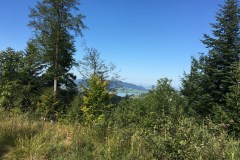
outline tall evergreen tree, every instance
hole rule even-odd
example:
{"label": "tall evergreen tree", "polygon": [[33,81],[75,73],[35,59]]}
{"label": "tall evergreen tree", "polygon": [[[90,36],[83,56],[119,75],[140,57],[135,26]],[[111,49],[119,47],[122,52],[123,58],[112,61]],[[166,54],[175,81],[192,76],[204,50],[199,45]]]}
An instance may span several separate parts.
{"label": "tall evergreen tree", "polygon": [[230,112],[229,114],[231,125],[231,130],[238,131],[239,134],[240,129],[240,62],[239,62],[235,64],[236,70],[235,75],[236,73],[237,78],[235,84],[229,88],[231,92],[227,93],[226,98],[227,107]]}
{"label": "tall evergreen tree", "polygon": [[34,110],[36,106],[37,101],[41,92],[42,86],[42,79],[41,75],[43,71],[44,66],[42,60],[42,56],[38,47],[38,44],[33,40],[32,40],[27,43],[27,47],[24,54],[23,61],[23,67],[21,68],[20,75],[20,80],[21,88],[21,93],[18,97],[22,97],[20,101],[20,107],[25,111]]}
{"label": "tall evergreen tree", "polygon": [[[69,73],[69,71],[75,63],[73,56],[76,50],[74,44],[74,37],[77,35],[82,35],[82,29],[85,29],[86,27],[82,21],[86,17],[80,14],[75,14],[75,12],[79,10],[78,7],[80,3],[78,0],[45,0],[37,3],[36,8],[32,9],[30,15],[31,20],[28,25],[35,30],[37,40],[38,40],[44,52],[44,60],[47,66],[46,77],[50,77],[52,79],[52,83],[50,83],[54,89],[54,93],[56,93],[59,87],[65,82],[68,81],[62,79],[70,79],[75,77]],[[65,85],[69,85],[66,82]]]}
{"label": "tall evergreen tree", "polygon": [[[236,73],[237,67],[237,63],[239,66],[240,42],[240,38],[239,34],[240,28],[240,11],[239,7],[238,0],[226,0],[224,4],[219,11],[216,16],[216,23],[210,25],[213,27],[212,36],[204,34],[204,40],[201,41],[205,44],[209,51],[205,56],[202,55],[199,62],[193,59],[193,62],[190,75],[187,76],[183,82],[183,92],[186,96],[196,112],[205,117],[207,115],[214,116],[217,121],[229,121],[230,114],[232,111],[228,105],[227,107],[227,96],[234,91],[231,89],[236,83],[238,78]],[[200,68],[195,64],[202,64]]]}
{"label": "tall evergreen tree", "polygon": [[208,103],[213,101],[210,96],[209,94],[204,91],[204,75],[203,68],[205,64],[205,60],[206,58],[202,53],[199,59],[192,57],[191,67],[190,74],[184,74],[184,78],[182,78],[182,84],[181,93],[187,98],[188,104],[186,109],[192,114],[195,114],[204,116],[209,114],[209,107],[206,107],[210,105],[211,104]]}
{"label": "tall evergreen tree", "polygon": [[203,42],[209,50],[209,52],[206,59],[206,63],[204,69],[205,79],[204,88],[206,92],[210,94],[214,101],[215,105],[226,105],[226,97],[225,99],[227,93],[231,92],[230,87],[234,85],[236,81],[236,74],[234,64],[238,63],[239,59],[240,47],[240,38],[239,34],[240,28],[239,29],[240,19],[240,11],[239,7],[238,0],[227,0],[220,10],[217,14],[216,19],[217,22],[211,25],[213,29],[213,37],[205,34]]}

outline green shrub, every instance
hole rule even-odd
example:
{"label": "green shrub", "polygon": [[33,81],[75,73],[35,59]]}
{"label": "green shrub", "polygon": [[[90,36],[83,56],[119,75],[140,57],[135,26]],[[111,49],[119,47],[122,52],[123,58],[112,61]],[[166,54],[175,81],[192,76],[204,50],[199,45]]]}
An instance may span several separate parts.
{"label": "green shrub", "polygon": [[60,110],[61,110],[61,106],[60,101],[61,100],[57,99],[57,95],[55,95],[53,94],[53,90],[50,88],[46,89],[45,89],[40,97],[39,102],[37,104],[36,114],[41,117],[42,117],[53,120],[54,119],[56,119]]}

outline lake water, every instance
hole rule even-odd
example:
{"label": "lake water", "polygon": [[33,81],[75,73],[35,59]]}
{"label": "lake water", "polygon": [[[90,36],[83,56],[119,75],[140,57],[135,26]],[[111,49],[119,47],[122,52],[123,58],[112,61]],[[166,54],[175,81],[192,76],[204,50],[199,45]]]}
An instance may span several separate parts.
{"label": "lake water", "polygon": [[148,92],[117,92],[117,95],[121,97],[124,97],[128,95],[130,96],[131,95],[140,95]]}

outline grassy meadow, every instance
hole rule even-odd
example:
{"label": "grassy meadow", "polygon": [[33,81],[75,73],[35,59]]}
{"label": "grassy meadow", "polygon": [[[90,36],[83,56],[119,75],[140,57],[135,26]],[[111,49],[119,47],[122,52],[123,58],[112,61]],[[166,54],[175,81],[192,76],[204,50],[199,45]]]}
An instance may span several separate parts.
{"label": "grassy meadow", "polygon": [[167,124],[158,128],[149,129],[135,125],[129,125],[125,126],[117,125],[118,122],[111,122],[103,124],[88,125],[78,124],[67,124],[59,122],[48,122],[41,120],[33,120],[29,115],[21,114],[14,112],[10,112],[1,111],[0,118],[0,159],[13,160],[43,160],[47,159],[58,160],[68,160],[97,159],[129,160],[144,159],[148,160],[155,159],[225,159],[235,160],[240,159],[240,141],[233,138],[227,135],[222,126],[215,125],[209,121],[204,125],[197,124],[193,118],[180,117],[174,120],[169,118],[165,119]]}

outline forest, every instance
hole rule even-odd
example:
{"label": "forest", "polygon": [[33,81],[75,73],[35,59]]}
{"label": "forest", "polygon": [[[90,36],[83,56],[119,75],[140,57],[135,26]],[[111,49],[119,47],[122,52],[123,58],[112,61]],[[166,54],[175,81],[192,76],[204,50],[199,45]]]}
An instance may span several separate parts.
{"label": "forest", "polygon": [[[171,86],[171,80],[167,78],[161,78],[157,81],[157,85],[141,96],[135,97],[130,96],[120,97],[116,95],[116,87],[111,87],[109,82],[117,82],[120,76],[114,64],[105,64],[98,49],[85,47],[85,56],[79,61],[73,58],[76,52],[75,39],[84,35],[82,31],[88,28],[84,21],[86,16],[79,12],[80,0],[40,0],[35,7],[29,9],[29,21],[28,25],[34,34],[28,41],[25,50],[17,51],[10,47],[5,50],[0,51],[0,159],[33,160],[54,159],[58,160],[97,159],[129,160],[144,159],[148,160],[187,159],[227,159],[234,160],[240,159],[240,33],[240,9],[238,0],[226,0],[220,5],[215,17],[216,22],[211,24],[211,35],[205,34],[201,41],[209,51],[205,53],[201,53],[196,57],[192,57],[190,73],[183,73],[180,91]],[[84,83],[76,83],[76,76],[70,70],[76,66],[84,79]]]}

